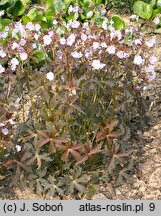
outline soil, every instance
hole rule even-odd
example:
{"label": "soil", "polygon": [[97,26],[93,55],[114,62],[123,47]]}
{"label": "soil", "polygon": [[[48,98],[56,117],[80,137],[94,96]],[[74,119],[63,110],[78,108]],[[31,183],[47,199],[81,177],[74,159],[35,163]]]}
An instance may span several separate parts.
{"label": "soil", "polygon": [[[153,121],[151,121],[150,126],[146,131],[138,130],[137,133],[137,137],[130,140],[130,144],[132,149],[132,156],[137,162],[137,170],[130,180],[125,183],[121,186],[115,188],[110,184],[103,185],[99,185],[94,195],[91,199],[100,200],[100,199],[123,200],[157,200],[161,199],[161,47],[160,49],[161,41],[161,36],[157,34],[157,41],[158,45],[155,51],[155,55],[158,57],[159,61],[157,67],[156,66],[157,78],[145,89],[144,94],[145,98],[149,101],[149,115]],[[6,196],[0,198],[1,199],[16,199],[20,200],[27,199],[33,200],[35,199],[40,200],[45,199],[45,197],[39,196],[30,191],[28,188],[22,191],[16,187],[12,191],[8,191],[8,188],[6,188]],[[70,197],[63,197],[63,199],[73,199]],[[58,196],[53,199],[60,199]],[[82,198],[86,200],[86,197]]]}

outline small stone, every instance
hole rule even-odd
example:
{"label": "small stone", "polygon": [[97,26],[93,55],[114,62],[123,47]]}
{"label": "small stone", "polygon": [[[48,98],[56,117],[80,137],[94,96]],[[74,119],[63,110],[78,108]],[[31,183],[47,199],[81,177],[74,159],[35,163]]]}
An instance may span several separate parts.
{"label": "small stone", "polygon": [[107,200],[108,199],[104,194],[100,193],[96,194],[92,197],[92,200]]}

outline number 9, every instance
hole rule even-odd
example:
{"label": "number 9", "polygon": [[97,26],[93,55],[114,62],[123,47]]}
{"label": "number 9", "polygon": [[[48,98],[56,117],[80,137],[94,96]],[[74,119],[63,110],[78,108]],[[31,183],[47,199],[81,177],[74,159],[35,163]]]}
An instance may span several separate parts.
{"label": "number 9", "polygon": [[155,204],[154,203],[150,203],[150,205],[149,203],[150,211],[154,211],[155,209]]}

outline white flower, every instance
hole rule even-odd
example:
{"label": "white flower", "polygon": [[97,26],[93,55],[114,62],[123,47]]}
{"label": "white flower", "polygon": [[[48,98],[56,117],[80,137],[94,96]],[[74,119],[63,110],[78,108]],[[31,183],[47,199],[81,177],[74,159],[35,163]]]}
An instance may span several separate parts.
{"label": "white flower", "polygon": [[20,53],[20,59],[23,61],[27,59],[28,58],[28,54],[24,52],[22,53]]}
{"label": "white flower", "polygon": [[95,49],[99,48],[99,43],[98,42],[94,42],[93,45],[93,49]]}
{"label": "white flower", "polygon": [[12,59],[11,60],[11,70],[14,71],[15,71],[17,65],[19,65],[19,61],[15,58],[14,58]]}
{"label": "white flower", "polygon": [[152,21],[157,25],[160,23],[160,19],[157,17]]}
{"label": "white flower", "polygon": [[42,27],[38,24],[35,25],[35,29],[38,33],[39,32],[41,28]]}
{"label": "white flower", "polygon": [[54,34],[54,32],[53,31],[49,31],[48,34],[51,38]]}
{"label": "white flower", "polygon": [[8,122],[12,125],[16,124],[15,123],[12,119],[9,119]]}
{"label": "white flower", "polygon": [[138,23],[139,17],[140,16],[135,15],[131,15],[130,18],[137,21]]}
{"label": "white flower", "polygon": [[58,21],[57,23],[57,20],[54,20],[53,23],[53,25],[57,25]]}
{"label": "white flower", "polygon": [[144,62],[144,61],[140,55],[135,55],[134,60],[134,64],[139,65],[143,64]]}
{"label": "white flower", "polygon": [[5,13],[4,9],[3,11],[2,9],[0,12],[0,17],[4,15]]}
{"label": "white flower", "polygon": [[2,131],[2,132],[4,135],[8,135],[9,132],[7,128],[3,128]]}
{"label": "white flower", "polygon": [[68,9],[68,13],[69,13],[73,12],[73,8],[71,4]]}
{"label": "white flower", "polygon": [[63,45],[65,45],[66,41],[66,39],[65,38],[61,38],[60,40],[60,44]]}
{"label": "white flower", "polygon": [[71,25],[72,28],[78,28],[80,25],[79,21],[76,21],[76,20],[72,22]]}
{"label": "white flower", "polygon": [[20,47],[19,44],[18,44],[15,42],[13,42],[11,49],[13,50]]}
{"label": "white flower", "polygon": [[106,30],[107,30],[107,25],[106,21],[103,21],[102,26],[103,29]]}
{"label": "white flower", "polygon": [[153,73],[154,71],[154,66],[153,65],[149,65],[149,66],[145,68],[145,71],[148,73]]}
{"label": "white flower", "polygon": [[28,22],[30,23],[27,23],[26,28],[31,31],[35,30],[35,27],[32,22]]}
{"label": "white flower", "polygon": [[0,74],[4,72],[5,72],[5,68],[1,66],[3,65],[0,65],[0,66]]}
{"label": "white flower", "polygon": [[38,40],[39,36],[38,34],[34,34],[35,41],[36,40]]}
{"label": "white flower", "polygon": [[74,34],[71,34],[67,39],[67,45],[71,46],[75,41],[76,37]]}
{"label": "white flower", "polygon": [[119,51],[115,54],[121,59],[130,57],[129,56],[129,54],[122,51]]}
{"label": "white flower", "polygon": [[104,42],[102,42],[101,45],[102,48],[107,48],[107,44]]}
{"label": "white flower", "polygon": [[103,64],[99,61],[101,60],[93,60],[92,63],[92,67],[97,70],[102,69],[104,66],[105,68],[105,64]]}
{"label": "white flower", "polygon": [[33,49],[36,49],[37,47],[36,43],[35,43],[32,45]]}
{"label": "white flower", "polygon": [[82,41],[86,41],[87,39],[87,35],[83,33],[81,35],[81,39]]}
{"label": "white flower", "polygon": [[45,35],[43,38],[43,40],[45,45],[50,45],[50,44],[52,41],[51,37],[49,35]]}
{"label": "white flower", "polygon": [[6,125],[4,123],[0,123],[0,127],[4,127]]}
{"label": "white flower", "polygon": [[74,6],[76,7],[73,7],[72,11],[75,13],[77,13],[79,10],[79,6]]}
{"label": "white flower", "polygon": [[18,62],[17,58],[12,58],[11,60],[11,64],[15,66],[19,65],[19,60]]}
{"label": "white flower", "polygon": [[21,151],[21,146],[20,145],[16,145],[15,147],[18,153],[19,152]]}
{"label": "white flower", "polygon": [[137,44],[141,45],[142,43],[143,42],[139,39],[137,39],[134,41],[135,45],[139,45]]}
{"label": "white flower", "polygon": [[87,18],[91,18],[93,15],[93,11],[90,11],[86,14]]}
{"label": "white flower", "polygon": [[149,60],[150,64],[154,65],[156,63],[157,59],[154,55],[152,56],[151,56]]}
{"label": "white flower", "polygon": [[6,55],[6,54],[1,48],[0,53],[0,57],[4,58]]}
{"label": "white flower", "polygon": [[26,40],[22,38],[19,43],[20,46],[24,46],[26,44]]}
{"label": "white flower", "polygon": [[84,22],[86,23],[83,23],[83,28],[87,29],[89,27],[89,23],[88,22]]}
{"label": "white flower", "polygon": [[46,78],[51,81],[54,80],[54,76],[53,72],[49,72],[46,74]]}
{"label": "white flower", "polygon": [[146,42],[146,44],[149,48],[153,47],[156,43],[156,38],[155,37],[150,40]]}
{"label": "white flower", "polygon": [[107,51],[109,54],[115,54],[115,47],[113,46],[108,46]]}
{"label": "white flower", "polygon": [[84,55],[80,52],[75,51],[71,53],[72,57],[76,58],[80,58]]}
{"label": "white flower", "polygon": [[150,82],[154,80],[156,77],[156,73],[154,71],[151,76],[148,77],[148,81]]}

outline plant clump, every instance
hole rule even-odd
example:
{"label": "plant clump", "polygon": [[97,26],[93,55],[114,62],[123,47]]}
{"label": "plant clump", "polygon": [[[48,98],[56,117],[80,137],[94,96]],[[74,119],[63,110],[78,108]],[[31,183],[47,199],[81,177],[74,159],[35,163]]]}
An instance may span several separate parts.
{"label": "plant clump", "polygon": [[156,76],[154,68],[157,58],[150,53],[150,49],[157,43],[155,37],[146,41],[141,33],[133,26],[120,30],[116,30],[112,18],[106,18],[99,24],[95,22],[80,22],[79,19],[61,22],[55,19],[51,28],[43,29],[40,24],[29,22],[25,25],[20,22],[13,22],[0,32],[0,135],[0,152],[1,156],[0,165],[1,173],[12,179],[11,184],[24,183],[40,194],[46,193],[49,197],[57,195],[62,196],[66,194],[85,193],[85,186],[94,179],[93,174],[97,170],[99,181],[114,181],[119,185],[127,178],[132,167],[129,158],[130,153],[125,146],[128,139],[126,132],[130,127],[130,121],[139,115],[142,120],[146,111],[143,106],[142,91]]}

